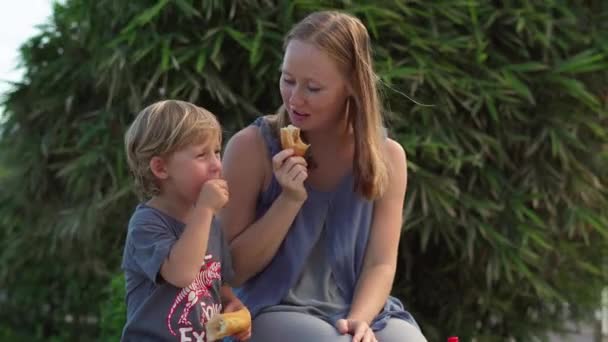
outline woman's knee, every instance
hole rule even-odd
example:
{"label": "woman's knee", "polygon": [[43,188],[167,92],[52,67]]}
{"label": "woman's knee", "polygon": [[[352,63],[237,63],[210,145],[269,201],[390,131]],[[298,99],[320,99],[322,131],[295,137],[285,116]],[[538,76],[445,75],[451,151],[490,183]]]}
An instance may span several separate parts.
{"label": "woman's knee", "polygon": [[418,328],[405,320],[394,318],[389,319],[385,328],[375,332],[376,337],[379,342],[427,342],[426,338]]}
{"label": "woman's knee", "polygon": [[334,327],[325,321],[317,317],[305,313],[287,312],[270,312],[261,314],[253,320],[251,342],[278,342],[282,341],[299,342],[308,342],[312,341],[325,342],[350,342],[353,337],[340,335]]}

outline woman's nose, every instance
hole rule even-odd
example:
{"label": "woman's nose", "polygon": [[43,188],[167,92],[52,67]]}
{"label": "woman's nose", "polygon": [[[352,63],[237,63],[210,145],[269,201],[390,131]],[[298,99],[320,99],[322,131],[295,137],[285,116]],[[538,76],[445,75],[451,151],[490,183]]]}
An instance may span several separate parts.
{"label": "woman's nose", "polygon": [[295,87],[292,91],[289,101],[291,106],[297,107],[303,104],[304,100],[304,97],[299,87]]}

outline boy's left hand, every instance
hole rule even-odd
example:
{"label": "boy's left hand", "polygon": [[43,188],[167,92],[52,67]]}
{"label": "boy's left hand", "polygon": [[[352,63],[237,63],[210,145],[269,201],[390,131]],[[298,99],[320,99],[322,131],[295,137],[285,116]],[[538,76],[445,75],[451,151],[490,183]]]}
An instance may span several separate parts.
{"label": "boy's left hand", "polygon": [[[223,307],[223,312],[225,313],[237,311],[246,307],[243,304],[236,296],[232,296],[231,298],[226,301]],[[250,339],[251,335],[251,325],[248,330],[233,336],[240,341],[245,341]]]}

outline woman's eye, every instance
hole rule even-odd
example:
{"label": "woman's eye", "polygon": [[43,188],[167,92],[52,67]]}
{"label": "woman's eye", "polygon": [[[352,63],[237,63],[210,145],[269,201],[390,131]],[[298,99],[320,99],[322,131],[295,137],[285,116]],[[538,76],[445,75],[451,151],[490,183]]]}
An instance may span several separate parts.
{"label": "woman's eye", "polygon": [[315,93],[313,92],[317,92],[321,90],[321,88],[315,87],[308,87],[308,89],[309,91]]}

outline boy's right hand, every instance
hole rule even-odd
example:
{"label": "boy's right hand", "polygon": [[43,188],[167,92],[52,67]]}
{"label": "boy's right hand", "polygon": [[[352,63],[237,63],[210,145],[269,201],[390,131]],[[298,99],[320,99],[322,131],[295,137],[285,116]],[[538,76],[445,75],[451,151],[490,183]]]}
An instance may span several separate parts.
{"label": "boy's right hand", "polygon": [[307,164],[304,158],[298,156],[294,156],[294,151],[291,149],[286,149],[276,154],[272,159],[273,171],[278,182],[281,186],[284,193],[291,199],[303,202],[307,199],[307,192],[304,185],[304,181],[308,178]]}
{"label": "boy's right hand", "polygon": [[199,199],[197,205],[199,207],[206,207],[210,209],[215,213],[225,206],[227,202],[229,197],[228,186],[226,181],[222,179],[211,179],[206,182],[203,186],[199,195]]}

